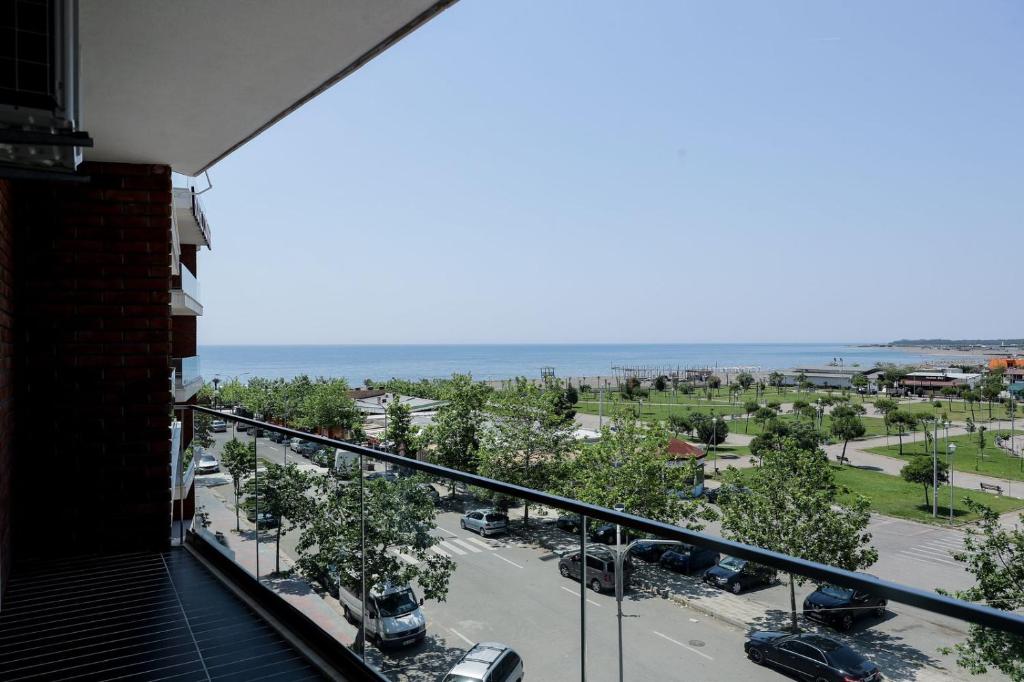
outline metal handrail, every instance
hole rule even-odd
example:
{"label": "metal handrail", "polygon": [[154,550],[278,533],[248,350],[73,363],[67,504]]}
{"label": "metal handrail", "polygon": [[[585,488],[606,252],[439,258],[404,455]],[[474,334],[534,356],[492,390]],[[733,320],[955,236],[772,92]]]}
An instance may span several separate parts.
{"label": "metal handrail", "polygon": [[572,512],[588,517],[641,530],[661,538],[709,548],[779,570],[838,585],[868,592],[898,602],[971,623],[993,628],[1019,636],[1024,635],[1024,615],[965,601],[874,577],[803,559],[623,512],[464,472],[351,443],[321,436],[253,419],[225,413],[199,405],[179,404],[175,409],[189,409],[267,430],[282,433],[308,441],[415,470],[434,476],[446,478]]}

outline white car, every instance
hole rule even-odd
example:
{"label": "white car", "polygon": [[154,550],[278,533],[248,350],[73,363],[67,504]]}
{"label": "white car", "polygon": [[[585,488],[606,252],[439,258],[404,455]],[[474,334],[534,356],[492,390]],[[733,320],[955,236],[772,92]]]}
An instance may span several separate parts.
{"label": "white car", "polygon": [[226,432],[227,428],[226,421],[217,419],[212,421],[210,427],[212,432],[219,433]]}
{"label": "white car", "polygon": [[479,533],[482,537],[487,537],[491,535],[508,531],[508,516],[494,509],[482,509],[468,512],[464,515],[460,521],[461,528],[465,530],[470,530]]}
{"label": "white car", "polygon": [[524,667],[521,657],[510,647],[496,642],[485,642],[474,645],[451,670],[444,678],[444,682],[521,682],[524,678]]}
{"label": "white car", "polygon": [[218,460],[211,454],[204,452],[198,456],[196,463],[196,472],[199,474],[205,474],[218,473],[220,469]]}

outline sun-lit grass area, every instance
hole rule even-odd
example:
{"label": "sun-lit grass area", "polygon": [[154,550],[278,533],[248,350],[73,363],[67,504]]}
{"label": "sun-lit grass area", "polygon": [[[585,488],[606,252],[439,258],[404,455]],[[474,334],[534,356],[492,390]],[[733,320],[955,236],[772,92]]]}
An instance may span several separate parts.
{"label": "sun-lit grass area", "polygon": [[[974,402],[972,411],[971,405],[961,400],[936,397],[934,400],[925,401],[915,400],[899,400],[899,409],[916,414],[942,418],[944,414],[950,421],[963,422],[970,416],[975,422],[1002,421],[1009,421],[1008,407],[1002,403]],[[867,399],[867,403],[872,403],[879,397],[875,396]],[[1021,418],[1024,414],[1018,409],[1017,417]],[[936,401],[939,405],[935,406]]]}
{"label": "sun-lit grass area", "polygon": [[[902,478],[870,470],[846,466],[832,465],[837,484],[848,489],[850,497],[859,494],[868,499],[874,512],[881,514],[923,522],[947,523],[949,516],[949,486],[939,486],[938,519],[932,518],[931,493],[929,489],[929,504],[925,504],[924,486],[906,482]],[[1024,500],[984,493],[954,486],[953,518],[956,523],[970,522],[978,518],[977,514],[969,511],[963,501],[968,497],[975,501],[983,503],[999,513],[1003,513],[1024,508]],[[730,471],[730,476],[734,476],[741,482],[753,474],[751,469]]]}
{"label": "sun-lit grass area", "polygon": [[[953,461],[954,472],[959,471],[987,475],[997,478],[1024,481],[1024,459],[1010,456],[1008,452],[996,446],[995,441],[996,436],[1009,436],[1009,430],[992,430],[985,433],[985,448],[980,447],[978,433],[952,437],[948,440],[957,446]],[[904,436],[903,454],[902,459],[908,460],[915,456],[930,455],[932,450],[927,449],[924,437],[919,433],[916,437],[916,442],[910,442],[909,436]],[[872,448],[868,452],[899,458],[900,448],[894,436],[893,443],[887,446]],[[945,438],[940,435],[938,442],[938,453],[943,461],[948,461]],[[1016,430],[1015,437],[1020,447],[1020,440],[1024,440],[1024,431]]]}

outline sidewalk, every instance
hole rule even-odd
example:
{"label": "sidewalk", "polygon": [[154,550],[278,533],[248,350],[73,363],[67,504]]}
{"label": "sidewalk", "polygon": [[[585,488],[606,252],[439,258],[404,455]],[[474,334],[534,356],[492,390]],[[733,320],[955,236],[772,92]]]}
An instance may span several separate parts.
{"label": "sidewalk", "polygon": [[[231,508],[233,497],[230,486],[214,486],[196,485],[196,502],[209,516],[209,528],[198,530],[213,546],[227,555],[229,559],[247,571],[251,575],[255,576],[258,556],[260,582],[304,614],[344,646],[351,647],[357,630],[345,621],[342,615],[333,609],[305,580],[296,577],[288,578],[269,577],[275,566],[275,554],[274,533],[268,530],[261,532],[258,544],[254,526],[242,514],[240,518],[241,534],[235,531],[235,515]],[[288,571],[294,567],[293,560],[282,551],[280,561],[281,571]],[[222,531],[224,541],[222,545],[215,537],[215,531]]]}

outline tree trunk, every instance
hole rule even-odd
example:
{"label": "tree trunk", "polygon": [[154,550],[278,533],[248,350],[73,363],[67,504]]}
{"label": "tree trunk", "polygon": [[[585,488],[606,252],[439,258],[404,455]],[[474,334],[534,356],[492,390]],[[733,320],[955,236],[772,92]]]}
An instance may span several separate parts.
{"label": "tree trunk", "polygon": [[898,434],[899,442],[899,454],[902,458],[903,454],[903,450],[902,439],[903,434],[901,430]]}
{"label": "tree trunk", "polygon": [[236,485],[234,492],[235,494],[235,500],[236,522],[236,532],[240,532],[240,520],[239,516],[238,493],[238,489]]}
{"label": "tree trunk", "polygon": [[795,633],[799,632],[797,621],[796,601],[795,594],[795,581],[792,573],[789,573],[790,600],[791,612],[791,631]]}
{"label": "tree trunk", "polygon": [[843,450],[842,451],[841,458],[841,462],[845,462],[846,460],[846,456],[845,454],[848,442],[848,440],[844,440]]}
{"label": "tree trunk", "polygon": [[745,428],[745,434],[748,433],[750,415],[748,412],[746,419]]}
{"label": "tree trunk", "polygon": [[925,506],[930,507],[929,489],[927,483],[925,483],[924,486],[925,498],[926,502]]}
{"label": "tree trunk", "polygon": [[282,520],[280,517],[278,520],[277,527],[275,549],[275,573],[279,574],[280,572],[279,564],[280,554],[281,524]]}

